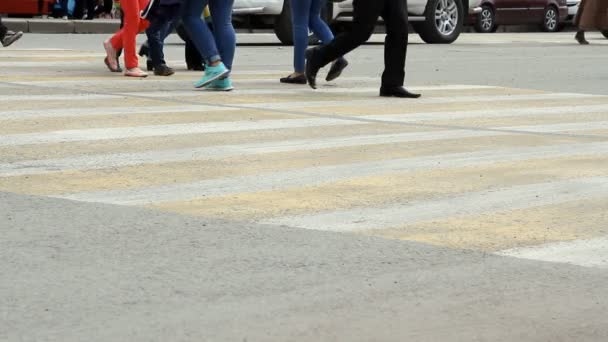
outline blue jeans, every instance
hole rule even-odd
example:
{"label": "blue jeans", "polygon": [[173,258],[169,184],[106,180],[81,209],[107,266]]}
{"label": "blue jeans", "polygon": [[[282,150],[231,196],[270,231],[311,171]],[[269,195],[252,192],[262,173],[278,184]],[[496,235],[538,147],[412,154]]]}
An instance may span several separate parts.
{"label": "blue jeans", "polygon": [[148,40],[149,56],[154,66],[157,67],[163,64],[166,64],[164,60],[164,41],[168,35],[172,32],[178,17],[179,6],[160,6],[155,13],[151,13],[150,18],[150,26],[146,29],[146,33]]}
{"label": "blue jeans", "polygon": [[326,0],[295,0],[291,2],[294,45],[294,71],[302,73],[305,69],[305,52],[308,46],[308,35],[309,29],[321,40],[323,44],[329,44],[334,38],[334,36],[326,23],[321,19],[320,15],[322,7],[326,4]]}
{"label": "blue jeans", "polygon": [[[200,54],[208,64],[222,60],[228,69],[232,69],[236,46],[236,35],[232,23],[232,11],[234,0],[184,0],[182,7],[182,21],[186,30]],[[213,33],[209,28],[201,17],[205,5],[209,5],[212,19]]]}

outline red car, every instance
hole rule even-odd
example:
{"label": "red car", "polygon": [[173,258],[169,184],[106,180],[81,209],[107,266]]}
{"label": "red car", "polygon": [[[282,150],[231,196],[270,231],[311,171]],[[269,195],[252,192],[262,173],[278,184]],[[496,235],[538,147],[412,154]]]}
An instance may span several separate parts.
{"label": "red car", "polygon": [[52,6],[57,0],[0,0],[0,13],[12,15],[23,15],[32,16],[44,14],[49,14]]}
{"label": "red car", "polygon": [[499,25],[509,25],[538,24],[544,32],[555,32],[560,30],[562,26],[566,21],[568,14],[567,0],[482,0],[480,5],[482,9],[478,14],[474,14],[469,18],[476,31],[482,33],[495,32]]}

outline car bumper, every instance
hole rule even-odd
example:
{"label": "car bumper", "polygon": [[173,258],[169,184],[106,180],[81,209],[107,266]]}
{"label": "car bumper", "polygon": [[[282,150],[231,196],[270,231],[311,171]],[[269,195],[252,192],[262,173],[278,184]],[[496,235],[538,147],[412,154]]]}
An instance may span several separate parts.
{"label": "car bumper", "polygon": [[271,0],[236,0],[233,7],[233,15],[248,15],[252,14],[263,15],[279,15],[282,11],[283,1]]}
{"label": "car bumper", "polygon": [[470,7],[469,10],[469,15],[473,15],[476,14],[481,13],[482,9],[481,7]]}

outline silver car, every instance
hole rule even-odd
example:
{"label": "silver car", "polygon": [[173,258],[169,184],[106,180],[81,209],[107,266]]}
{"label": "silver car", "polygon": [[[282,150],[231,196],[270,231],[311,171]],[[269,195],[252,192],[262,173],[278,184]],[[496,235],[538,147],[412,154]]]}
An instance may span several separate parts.
{"label": "silver car", "polygon": [[[451,43],[457,39],[461,31],[466,16],[465,9],[470,13],[477,13],[482,10],[479,6],[481,0],[408,0],[408,11],[412,25],[423,40],[428,43]],[[290,8],[292,0],[236,0],[234,6],[234,17],[241,17],[256,16],[266,24],[273,24],[275,33],[281,42],[288,45],[293,43]],[[346,0],[341,2],[328,2],[327,7],[323,12],[324,18],[331,23],[347,23],[352,21],[352,0]]]}

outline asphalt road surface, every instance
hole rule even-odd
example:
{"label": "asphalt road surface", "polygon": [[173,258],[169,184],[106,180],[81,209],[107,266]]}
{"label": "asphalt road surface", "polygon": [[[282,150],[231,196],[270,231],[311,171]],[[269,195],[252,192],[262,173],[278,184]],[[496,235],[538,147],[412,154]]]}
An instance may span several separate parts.
{"label": "asphalt road surface", "polygon": [[200,73],[184,71],[183,47],[174,36],[167,46],[167,61],[178,73],[168,78],[129,79],[104,69],[100,35],[29,35],[0,54],[0,341],[602,341],[608,341],[608,66],[606,62],[608,40],[590,33],[591,46],[577,46],[570,33],[465,35],[451,46],[424,45],[413,34],[408,63],[407,86],[424,94],[419,101],[377,98],[383,47],[372,43],[348,56],[351,65],[341,78],[314,91],[307,87],[280,85],[277,79],[290,73],[291,49],[275,45],[271,35],[242,35],[234,73],[235,92],[225,93],[194,91],[192,85]]}

